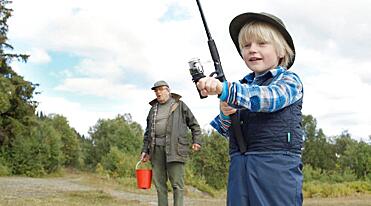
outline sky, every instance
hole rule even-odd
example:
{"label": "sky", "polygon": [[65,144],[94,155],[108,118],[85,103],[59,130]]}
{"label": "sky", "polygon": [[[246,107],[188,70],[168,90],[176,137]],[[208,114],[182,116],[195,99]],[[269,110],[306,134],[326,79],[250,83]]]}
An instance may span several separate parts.
{"label": "sky", "polygon": [[[205,99],[200,99],[188,70],[188,61],[193,58],[200,58],[207,76],[214,70],[207,44],[207,38],[196,3],[192,0],[58,0],[15,0],[9,6],[14,10],[13,15],[9,20],[8,42],[15,48],[13,52],[31,55],[27,63],[12,62],[13,69],[27,80],[41,85],[36,90],[42,93],[34,96],[39,103],[38,110],[48,114],[60,114],[66,117],[71,125],[80,133],[87,135],[90,127],[94,126],[98,119],[114,118],[119,114],[131,113],[132,119],[145,127],[147,114],[150,108],[149,102],[156,97],[151,89],[155,81],[164,80],[168,82],[172,92],[182,95],[182,99],[191,109],[203,129],[210,129],[209,123],[219,112],[219,101],[214,95]],[[237,52],[230,38],[228,30],[230,21],[239,14],[247,12],[268,12],[282,18],[294,41],[297,55],[291,70],[299,75],[304,85],[303,115],[313,115],[317,122],[317,128],[322,128],[326,136],[340,135],[344,131],[348,131],[353,138],[367,140],[371,132],[371,13],[371,2],[367,0],[341,1],[333,0],[263,0],[257,1],[235,0],[222,1],[208,0],[200,0],[212,37],[216,43],[225,75],[229,81],[237,81],[250,72]]]}

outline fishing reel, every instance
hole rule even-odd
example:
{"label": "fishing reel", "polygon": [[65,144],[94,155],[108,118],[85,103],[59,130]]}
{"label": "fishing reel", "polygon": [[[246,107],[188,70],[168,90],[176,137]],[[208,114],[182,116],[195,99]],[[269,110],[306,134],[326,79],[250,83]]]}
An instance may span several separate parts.
{"label": "fishing reel", "polygon": [[197,87],[197,83],[201,78],[206,77],[204,74],[203,66],[202,65],[199,58],[193,58],[188,62],[189,66],[189,70],[192,77],[192,81],[195,83],[196,87],[197,90],[201,99],[208,97],[206,96],[202,96],[200,91],[199,91]]}

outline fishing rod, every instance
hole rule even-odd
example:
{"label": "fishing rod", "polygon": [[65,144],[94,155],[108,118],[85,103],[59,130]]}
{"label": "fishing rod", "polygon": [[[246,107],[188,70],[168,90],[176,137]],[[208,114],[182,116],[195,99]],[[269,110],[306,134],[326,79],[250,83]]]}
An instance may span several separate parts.
{"label": "fishing rod", "polygon": [[[226,81],[226,78],[224,74],[220,60],[220,58],[215,42],[212,38],[205,17],[199,0],[196,0],[198,7],[202,20],[206,33],[208,40],[208,45],[210,52],[214,65],[215,71],[210,74],[209,77],[215,76],[215,78],[222,82]],[[239,118],[236,113],[230,115],[231,121],[231,125],[234,136],[237,141],[238,146],[241,153],[245,153],[247,150],[247,146],[244,138],[242,134]],[[188,62],[190,67],[190,73],[192,77],[193,82],[195,83],[197,88],[197,83],[201,78],[205,77],[202,65],[199,58],[193,58]],[[202,96],[200,91],[197,89],[201,99],[208,97],[206,96]]]}

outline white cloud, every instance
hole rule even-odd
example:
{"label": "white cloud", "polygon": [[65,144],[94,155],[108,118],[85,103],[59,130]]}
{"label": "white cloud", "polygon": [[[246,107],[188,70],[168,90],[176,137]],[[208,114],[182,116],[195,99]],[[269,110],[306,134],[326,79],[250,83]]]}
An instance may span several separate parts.
{"label": "white cloud", "polygon": [[70,79],[65,79],[64,83],[56,88],[56,90],[65,91],[77,94],[84,95],[90,95],[109,98],[122,98],[126,100],[130,100],[132,98],[136,96],[143,96],[146,92],[137,89],[135,85],[127,85],[129,84],[124,85],[116,84],[106,79],[100,78],[101,79],[95,78],[97,79],[89,78],[68,78]]}
{"label": "white cloud", "polygon": [[[14,16],[9,20],[10,30],[9,35],[14,42],[13,46],[17,47],[17,42],[30,48],[38,48],[34,53],[34,63],[46,63],[53,60],[46,54],[51,51],[58,51],[72,54],[81,58],[79,64],[62,72],[69,73],[57,88],[57,92],[63,91],[81,98],[85,95],[122,99],[122,105],[116,106],[107,101],[106,107],[117,109],[116,113],[132,112],[134,120],[144,124],[149,107],[146,103],[154,97],[149,89],[156,80],[163,79],[168,80],[174,91],[183,95],[186,103],[190,106],[202,125],[206,125],[218,112],[218,100],[212,97],[200,101],[188,71],[188,59],[199,56],[204,63],[210,60],[206,35],[197,9],[196,2],[171,0],[151,1],[140,0],[132,1],[122,1],[108,0],[104,2],[93,0],[75,0],[53,1],[43,0],[25,1],[19,0],[13,2]],[[210,31],[218,47],[224,71],[228,80],[237,80],[249,72],[236,51],[229,36],[228,29],[230,20],[239,13],[250,11],[257,12],[271,12],[282,18],[294,39],[297,53],[296,61],[292,70],[299,74],[304,84],[305,92],[303,110],[304,114],[312,114],[318,121],[318,127],[323,128],[327,135],[335,135],[346,129],[359,138],[370,136],[371,97],[369,93],[371,85],[370,55],[371,39],[371,24],[368,20],[371,4],[368,0],[343,1],[297,0],[267,1],[251,2],[240,0],[231,2],[223,1],[201,0]],[[160,21],[171,5],[183,11],[173,11],[184,16],[179,21]],[[82,112],[75,110],[73,114],[66,113],[72,116],[97,115],[93,110]],[[213,64],[205,63],[205,73],[209,74],[213,69]],[[75,121],[77,125],[82,121]]]}
{"label": "white cloud", "polygon": [[51,58],[45,50],[38,48],[33,48],[30,52],[29,54],[30,56],[28,60],[28,62],[36,64],[42,64],[49,63],[51,60]]}
{"label": "white cloud", "polygon": [[70,125],[74,128],[81,134],[87,135],[89,128],[95,125],[98,119],[103,118],[111,118],[115,117],[115,113],[105,112],[99,112],[95,110],[90,110],[77,102],[73,102],[69,101],[64,98],[60,97],[53,97],[41,96],[35,100],[39,101],[38,111],[42,111],[45,114],[60,114],[67,118]]}

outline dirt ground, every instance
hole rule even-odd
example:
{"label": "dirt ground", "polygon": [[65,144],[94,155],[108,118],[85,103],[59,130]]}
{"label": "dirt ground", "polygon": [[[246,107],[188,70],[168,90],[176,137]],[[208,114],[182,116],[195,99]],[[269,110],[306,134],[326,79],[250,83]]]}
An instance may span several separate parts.
{"label": "dirt ground", "polygon": [[[11,202],[11,200],[32,198],[42,200],[43,198],[52,197],[63,193],[80,191],[78,192],[91,191],[102,191],[117,199],[132,202],[130,205],[157,205],[157,198],[154,192],[147,191],[127,192],[129,191],[118,190],[114,187],[108,189],[107,186],[101,187],[98,185],[89,185],[81,182],[81,179],[75,177],[51,178],[39,178],[17,177],[0,177],[0,205],[9,205],[3,202]],[[225,199],[211,198],[210,197],[202,198],[192,197],[192,198],[185,196],[185,205],[195,206],[198,205],[210,205],[217,206],[225,205]],[[169,201],[172,202],[171,193],[169,193]]]}
{"label": "dirt ground", "polygon": [[[156,194],[153,188],[150,190],[140,190],[136,189],[132,191],[119,189],[119,187],[108,184],[100,184],[100,182],[90,183],[86,181],[84,176],[67,176],[69,177],[47,178],[10,177],[0,177],[0,206],[27,205],[27,201],[32,200],[37,200],[40,204],[34,203],[30,205],[53,205],[48,202],[51,198],[72,192],[93,192],[94,195],[98,191],[108,195],[113,199],[125,202],[128,206],[135,205],[157,205],[156,201],[157,199]],[[358,197],[304,199],[304,206],[345,206],[349,205],[364,206],[371,206],[371,196],[362,196]],[[193,188],[187,188],[186,192],[185,201],[185,206],[225,206],[225,197],[215,198],[205,194],[205,195]],[[63,199],[60,205],[73,205]],[[82,199],[80,204],[76,205],[90,205],[90,203],[83,202],[87,199]],[[170,206],[172,202],[171,194],[169,192]],[[102,204],[106,205],[110,204]]]}

